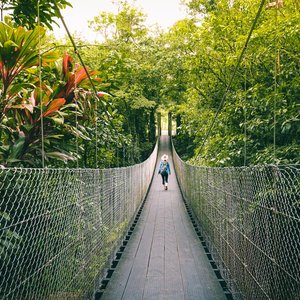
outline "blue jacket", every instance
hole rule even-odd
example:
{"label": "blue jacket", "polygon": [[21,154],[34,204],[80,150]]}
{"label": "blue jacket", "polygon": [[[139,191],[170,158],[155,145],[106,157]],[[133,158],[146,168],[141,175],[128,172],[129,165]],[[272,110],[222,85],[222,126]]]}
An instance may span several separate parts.
{"label": "blue jacket", "polygon": [[[159,167],[159,172],[157,173],[161,174],[162,170],[163,172],[164,161],[161,161]],[[170,165],[167,161],[166,163],[166,170],[168,174],[171,174]]]}

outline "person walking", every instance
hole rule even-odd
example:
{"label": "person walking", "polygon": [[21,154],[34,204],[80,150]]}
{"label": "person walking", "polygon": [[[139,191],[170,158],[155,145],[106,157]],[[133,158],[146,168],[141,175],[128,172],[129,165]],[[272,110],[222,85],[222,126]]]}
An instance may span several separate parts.
{"label": "person walking", "polygon": [[168,161],[168,155],[164,154],[161,158],[161,162],[160,162],[158,174],[160,174],[162,177],[162,183],[166,191],[168,188],[168,176],[171,175],[170,165]]}

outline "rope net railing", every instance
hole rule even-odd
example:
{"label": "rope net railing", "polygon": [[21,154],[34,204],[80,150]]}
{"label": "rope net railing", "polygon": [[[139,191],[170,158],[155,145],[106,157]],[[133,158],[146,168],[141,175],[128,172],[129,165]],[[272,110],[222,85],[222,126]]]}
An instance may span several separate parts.
{"label": "rope net railing", "polygon": [[133,218],[144,198],[152,178],[157,156],[157,144],[152,154],[145,162],[130,167],[109,169],[42,169],[14,168],[0,169],[0,299],[91,299],[100,282],[103,277],[108,265]]}
{"label": "rope net railing", "polygon": [[300,299],[300,166],[278,166],[272,165],[235,168],[213,168],[193,166],[182,161],[173,147],[174,163],[178,179],[183,195],[197,218],[206,239],[206,243],[220,271],[235,299]]}

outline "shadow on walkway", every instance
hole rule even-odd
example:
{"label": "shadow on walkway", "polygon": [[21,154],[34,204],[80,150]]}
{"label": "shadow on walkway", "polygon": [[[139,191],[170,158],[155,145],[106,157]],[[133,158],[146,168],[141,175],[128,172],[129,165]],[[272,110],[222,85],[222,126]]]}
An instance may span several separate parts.
{"label": "shadow on walkway", "polygon": [[[161,136],[157,165],[152,184],[143,210],[137,226],[130,239],[118,266],[107,286],[101,299],[110,300],[126,299],[130,300],[139,299],[201,299],[205,300],[216,299],[226,299],[222,289],[213,271],[198,237],[193,227],[185,208],[175,175],[168,136]],[[161,176],[157,174],[160,158],[164,153],[168,154],[171,167],[171,176],[169,176],[169,188],[167,192],[162,185]]]}

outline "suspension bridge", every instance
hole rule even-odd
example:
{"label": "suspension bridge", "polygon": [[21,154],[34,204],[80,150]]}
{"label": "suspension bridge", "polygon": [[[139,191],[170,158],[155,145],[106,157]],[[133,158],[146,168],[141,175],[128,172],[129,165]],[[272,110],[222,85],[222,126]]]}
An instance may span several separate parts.
{"label": "suspension bridge", "polygon": [[[169,137],[163,136],[150,157],[143,163],[129,167],[109,169],[56,169],[2,168],[0,172],[1,216],[0,299],[233,299],[299,299],[300,294],[299,253],[300,246],[299,231],[299,187],[300,171],[299,166],[264,166],[233,168],[211,168],[191,166],[183,162],[169,146]],[[157,172],[157,165],[163,152],[169,154],[172,171],[168,191],[164,190]]]}
{"label": "suspension bridge", "polygon": [[[61,86],[46,85],[58,80],[55,76],[44,86],[42,72],[44,55],[41,43],[44,32],[41,28],[40,1],[37,1],[37,29],[29,33],[3,24],[1,72],[3,90],[1,96],[6,102],[1,112],[2,130],[6,130],[1,147],[10,162],[18,161],[18,147],[25,145],[25,133],[33,128],[34,135],[28,134],[27,141],[33,148],[40,144],[42,149],[31,153],[30,159],[40,152],[43,168],[0,167],[0,300],[61,300],[102,299],[106,300],[175,299],[300,300],[300,165],[263,165],[236,167],[206,167],[194,166],[183,161],[178,155],[171,139],[170,117],[168,135],[161,135],[159,123],[157,143],[148,159],[141,163],[127,167],[104,169],[98,169],[98,104],[103,106],[104,125],[112,120],[108,105],[99,98],[105,94],[98,91],[72,37],[60,12],[59,5],[53,1],[55,15],[60,18],[82,67],[78,69],[69,55],[64,56],[62,78],[67,81]],[[287,110],[285,103],[279,111],[277,104],[279,98],[287,102],[297,100],[297,47],[288,52],[280,46],[277,9],[274,14],[274,72],[262,80],[273,79],[273,152],[276,159],[276,140],[277,116]],[[44,130],[54,126],[49,122],[47,127],[43,122],[64,106],[68,99],[67,106],[77,107],[70,113],[71,127],[77,155],[77,168],[47,168],[45,164],[45,145],[50,142],[45,139]],[[220,80],[225,87],[217,106],[212,105],[213,117],[202,140],[201,153],[226,102],[238,74],[254,30],[266,4],[262,0],[247,35],[236,62],[223,72],[230,74],[228,80]],[[86,106],[92,108],[88,118],[95,128],[95,169],[78,167],[80,128],[85,128],[84,115],[79,125],[80,90],[84,99],[89,94],[96,98]],[[293,98],[278,84],[281,73],[280,53],[283,49],[292,66],[286,74],[287,79],[294,71]],[[247,132],[247,91],[256,89],[258,85],[248,86],[255,77],[247,81],[248,64],[253,63],[244,61],[245,71],[243,110],[244,125],[244,162],[246,162]],[[171,174],[168,191],[163,188],[158,171],[159,159],[164,152],[170,156]],[[28,76],[15,77],[23,68],[33,73],[33,66],[37,69],[38,80],[24,82],[30,86],[36,85],[32,91],[21,92],[19,83]],[[287,117],[282,133],[298,121],[295,102],[295,115]],[[84,78],[88,80],[93,92],[78,89],[77,85]],[[266,10],[283,7],[282,1],[268,3]],[[255,97],[270,101],[269,95],[254,93]],[[215,50],[204,43],[204,56]],[[51,120],[58,124],[64,122],[63,114]],[[153,138],[155,137],[154,110],[149,121],[153,126]],[[63,136],[63,132],[54,132],[47,137]],[[267,30],[265,35],[256,35],[258,40],[270,35]],[[192,88],[207,97],[196,85]],[[271,91],[269,82],[262,90]],[[239,53],[234,49],[232,60]],[[9,86],[16,79],[17,85]],[[294,10],[300,10],[296,2]],[[26,97],[32,95],[28,103]],[[54,156],[59,153],[51,151]],[[259,68],[254,71],[260,74]]]}
{"label": "suspension bridge", "polygon": [[[140,219],[127,248],[126,248],[115,273],[104,292],[103,299],[226,299],[221,287],[206,256],[205,252],[194,229],[184,206],[177,181],[172,166],[168,192],[163,188],[160,176],[157,173],[158,165],[147,197],[145,206],[141,212]],[[164,153],[170,155],[167,136],[162,136],[158,155],[159,159]]]}

